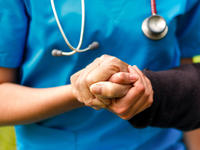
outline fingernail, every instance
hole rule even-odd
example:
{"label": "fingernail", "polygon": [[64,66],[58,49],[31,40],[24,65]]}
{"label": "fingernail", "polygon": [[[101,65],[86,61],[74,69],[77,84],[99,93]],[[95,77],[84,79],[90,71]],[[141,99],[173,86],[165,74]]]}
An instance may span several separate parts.
{"label": "fingernail", "polygon": [[92,93],[95,94],[96,94],[100,95],[101,93],[101,89],[102,91],[101,85],[95,84],[96,85],[92,85],[91,90],[92,88]]}

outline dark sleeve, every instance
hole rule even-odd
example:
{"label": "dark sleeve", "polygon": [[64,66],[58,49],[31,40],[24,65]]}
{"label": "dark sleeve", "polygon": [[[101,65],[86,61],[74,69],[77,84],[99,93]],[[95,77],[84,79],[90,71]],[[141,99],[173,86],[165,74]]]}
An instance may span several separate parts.
{"label": "dark sleeve", "polygon": [[165,128],[176,128],[182,130],[191,130],[200,127],[200,64],[192,64],[190,65],[185,65],[171,70],[165,71],[155,72],[144,70],[143,72],[150,80],[153,88],[154,94],[154,101],[151,107],[142,112],[128,121],[135,127],[142,128],[148,126],[160,127]]}

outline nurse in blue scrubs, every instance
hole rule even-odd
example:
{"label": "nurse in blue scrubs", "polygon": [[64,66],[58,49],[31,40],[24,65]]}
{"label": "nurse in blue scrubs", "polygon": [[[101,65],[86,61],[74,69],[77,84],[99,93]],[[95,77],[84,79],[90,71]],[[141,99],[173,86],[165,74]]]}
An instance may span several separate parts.
{"label": "nurse in blue scrubs", "polygon": [[[200,40],[198,31],[200,10],[198,0],[183,0],[157,1],[157,11],[165,18],[168,25],[168,34],[161,40],[155,41],[148,38],[142,32],[141,27],[143,20],[151,15],[150,0],[127,1],[101,0],[85,1],[86,16],[84,38],[82,47],[85,47],[94,41],[98,41],[100,45],[97,50],[90,51],[83,53],[77,53],[71,56],[65,57],[53,57],[51,53],[53,49],[61,49],[65,51],[70,51],[59,31],[52,9],[50,0],[24,0],[6,1],[0,0],[0,38],[0,98],[0,125],[15,125],[18,150],[62,150],[66,149],[73,150],[89,150],[93,149],[98,150],[106,149],[127,150],[182,150],[186,149],[182,140],[182,132],[174,129],[147,128],[143,129],[136,129],[128,122],[108,111],[104,109],[97,111],[78,102],[72,93],[70,82],[71,75],[84,68],[96,58],[104,54],[108,54],[114,56],[131,65],[137,65],[140,69],[147,68],[154,70],[159,70],[168,69],[177,65],[178,67],[181,56],[191,56],[198,53]],[[59,0],[55,1],[56,10],[64,31],[72,45],[78,45],[78,40],[80,35],[81,15],[81,1],[77,0]]]}

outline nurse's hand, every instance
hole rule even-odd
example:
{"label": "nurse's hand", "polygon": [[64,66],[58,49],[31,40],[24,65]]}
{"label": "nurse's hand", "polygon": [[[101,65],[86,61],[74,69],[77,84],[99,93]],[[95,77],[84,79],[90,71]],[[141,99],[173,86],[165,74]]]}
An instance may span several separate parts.
{"label": "nurse's hand", "polygon": [[[107,108],[114,113],[123,119],[128,120],[134,116],[152,105],[153,101],[153,92],[151,84],[148,78],[135,66],[134,67],[130,66],[129,67],[129,72],[133,75],[138,76],[138,80],[134,83],[133,82],[133,86],[124,97],[123,97],[119,99],[112,98],[111,103]],[[93,94],[97,97],[102,97],[106,96],[104,91],[107,91],[107,87],[103,82],[101,83],[102,82],[91,85],[90,89]],[[117,74],[113,75],[110,79],[110,81],[118,83],[130,83],[129,75],[127,75],[130,73],[120,73],[122,75],[118,76]],[[119,91],[113,92],[113,96],[111,94],[109,98],[115,97],[114,96]]]}
{"label": "nurse's hand", "polygon": [[[103,55],[95,60],[90,64],[87,67],[71,76],[71,80],[72,90],[74,95],[78,100],[86,105],[97,109],[99,108],[103,108],[107,107],[106,105],[110,104],[111,101],[106,100],[103,102],[99,99],[98,99],[90,92],[89,87],[93,84],[102,81],[108,81],[110,77],[114,74],[118,72],[128,72],[128,64],[127,64],[115,57],[107,55]],[[118,92],[117,96],[116,94],[115,96],[116,98],[124,96],[131,86],[132,85],[121,85],[114,83],[116,84],[111,87],[115,87],[116,89],[120,89],[120,91],[125,91],[123,92]]]}

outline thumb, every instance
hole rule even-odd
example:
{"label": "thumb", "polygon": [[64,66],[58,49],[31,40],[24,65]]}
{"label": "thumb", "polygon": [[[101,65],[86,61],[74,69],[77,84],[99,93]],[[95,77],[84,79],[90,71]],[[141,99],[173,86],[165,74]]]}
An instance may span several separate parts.
{"label": "thumb", "polygon": [[126,94],[132,86],[130,85],[123,85],[115,83],[109,82],[110,81],[106,81],[104,82],[100,82],[93,84],[90,86],[90,90],[92,94],[97,95],[103,98],[120,98],[126,95]]}

